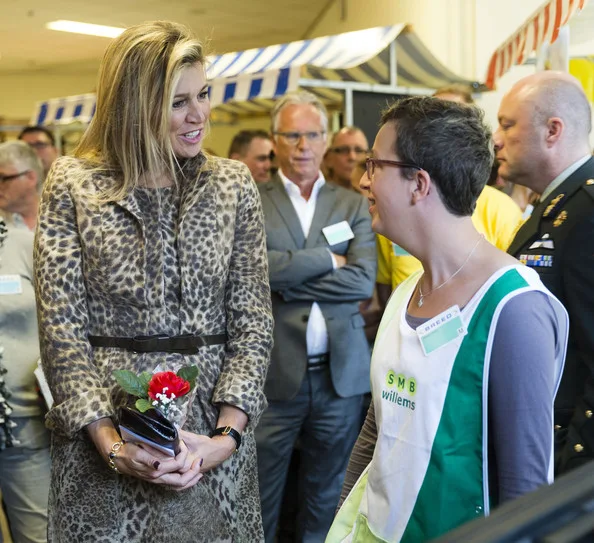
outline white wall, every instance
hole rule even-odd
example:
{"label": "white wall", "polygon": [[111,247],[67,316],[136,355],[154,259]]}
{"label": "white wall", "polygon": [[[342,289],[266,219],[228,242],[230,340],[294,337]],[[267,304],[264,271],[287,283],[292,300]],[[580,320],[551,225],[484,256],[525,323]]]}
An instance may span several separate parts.
{"label": "white wall", "polygon": [[38,101],[42,101],[53,98],[94,92],[97,78],[97,74],[62,75],[50,74],[43,72],[32,74],[26,74],[4,75],[0,76],[0,116],[10,119],[16,119],[29,121],[34,112],[35,105]]}
{"label": "white wall", "polygon": [[[514,32],[543,4],[543,0],[475,0],[476,6],[475,18],[476,40],[475,49],[476,67],[475,78],[484,82],[491,57],[495,50]],[[534,73],[534,66],[515,66],[498,81],[496,90],[485,93],[477,100],[479,105],[485,110],[486,118],[494,130],[497,125],[497,113],[502,96],[521,78]]]}
{"label": "white wall", "polygon": [[484,80],[492,53],[543,4],[546,0],[475,0],[475,18],[476,40],[475,51],[477,72],[476,77]]}

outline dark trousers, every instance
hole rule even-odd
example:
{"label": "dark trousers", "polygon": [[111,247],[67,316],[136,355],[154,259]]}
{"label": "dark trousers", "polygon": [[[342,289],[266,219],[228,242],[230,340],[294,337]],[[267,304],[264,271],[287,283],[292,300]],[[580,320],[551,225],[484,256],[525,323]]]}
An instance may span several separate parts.
{"label": "dark trousers", "polygon": [[297,541],[305,543],[320,543],[324,541],[331,525],[339,499],[348,460],[359,431],[362,395],[342,399],[336,394],[332,385],[328,366],[315,370],[307,371],[298,394],[292,401],[271,401],[255,432],[258,456],[258,466],[262,513],[266,543],[274,542],[287,474],[295,441],[300,438],[299,495],[299,511],[297,521]]}

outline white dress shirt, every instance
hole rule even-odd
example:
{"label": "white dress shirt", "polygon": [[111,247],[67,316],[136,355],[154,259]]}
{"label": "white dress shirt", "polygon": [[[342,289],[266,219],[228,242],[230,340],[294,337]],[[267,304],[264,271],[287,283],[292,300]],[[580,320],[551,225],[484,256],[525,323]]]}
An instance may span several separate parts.
{"label": "white dress shirt", "polygon": [[586,155],[571,165],[558,175],[547,187],[542,194],[539,200],[540,202],[544,202],[551,193],[563,182],[567,179],[593,156],[589,155]]}
{"label": "white dress shirt", "polygon": [[[313,186],[310,197],[307,201],[302,195],[298,186],[287,178],[279,168],[278,173],[300,221],[304,236],[307,239],[315,211],[316,204],[319,191],[325,183],[325,179],[321,171]],[[325,353],[329,351],[328,342],[328,335],[326,323],[318,303],[312,303],[306,331],[306,335],[307,355],[311,356]],[[334,260],[329,250],[329,257],[336,268]]]}

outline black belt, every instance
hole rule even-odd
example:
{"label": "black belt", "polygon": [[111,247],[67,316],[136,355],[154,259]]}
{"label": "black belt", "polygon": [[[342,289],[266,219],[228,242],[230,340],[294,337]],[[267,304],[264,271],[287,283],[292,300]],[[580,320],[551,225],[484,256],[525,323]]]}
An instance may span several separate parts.
{"label": "black belt", "polygon": [[88,336],[88,340],[93,347],[114,347],[138,353],[157,352],[161,352],[187,354],[197,354],[200,347],[226,343],[227,338],[226,334],[207,335],[201,336],[189,334],[174,336],[170,336],[163,334],[158,335],[125,337],[99,336]]}
{"label": "black belt", "polygon": [[330,358],[329,353],[322,353],[324,354],[312,355],[308,355],[307,359],[308,363],[307,368],[309,370],[316,370],[324,367],[328,365]]}

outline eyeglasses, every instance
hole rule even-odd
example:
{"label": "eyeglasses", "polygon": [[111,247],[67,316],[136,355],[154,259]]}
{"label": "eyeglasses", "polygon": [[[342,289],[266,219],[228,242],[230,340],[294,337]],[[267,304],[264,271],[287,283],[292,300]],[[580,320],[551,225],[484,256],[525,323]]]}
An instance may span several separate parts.
{"label": "eyeglasses", "polygon": [[309,144],[313,144],[318,143],[324,140],[326,136],[326,131],[310,131],[308,132],[274,132],[275,135],[280,136],[286,141],[286,143],[292,146],[296,146],[300,142],[302,137],[305,137]]}
{"label": "eyeglasses", "polygon": [[346,146],[341,146],[330,149],[333,152],[340,155],[348,155],[352,152],[358,155],[364,155],[368,153],[368,150],[360,147],[351,147],[344,145]]}
{"label": "eyeglasses", "polygon": [[31,171],[30,169],[24,171],[17,174],[7,175],[6,176],[0,175],[0,183],[2,183],[10,181],[26,174],[30,172]]}
{"label": "eyeglasses", "polygon": [[388,160],[372,158],[367,158],[365,163],[366,165],[366,171],[368,179],[371,181],[374,175],[375,171],[376,165],[383,165],[395,167],[408,168],[412,168],[418,170],[422,170],[422,168],[414,164],[405,162]]}
{"label": "eyeglasses", "polygon": [[31,148],[39,150],[52,146],[52,142],[44,142],[39,141],[35,142],[27,142],[28,144]]}

